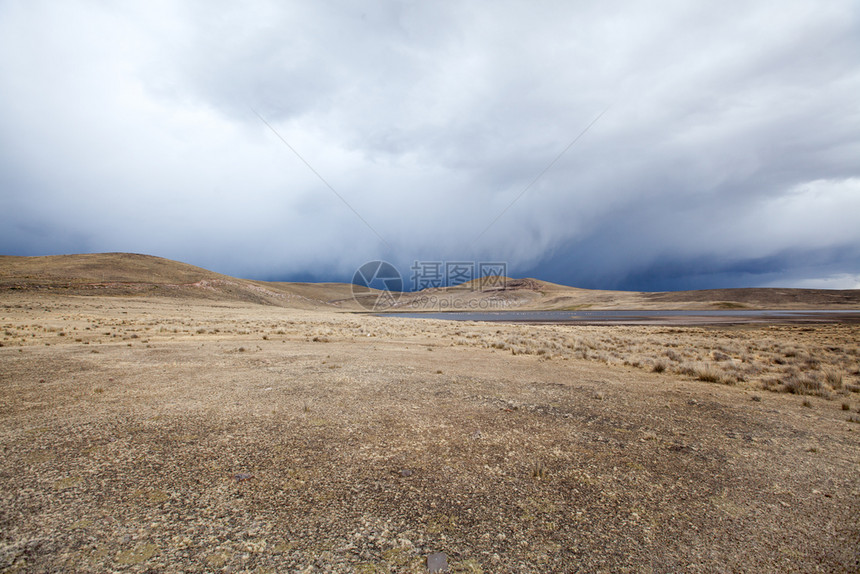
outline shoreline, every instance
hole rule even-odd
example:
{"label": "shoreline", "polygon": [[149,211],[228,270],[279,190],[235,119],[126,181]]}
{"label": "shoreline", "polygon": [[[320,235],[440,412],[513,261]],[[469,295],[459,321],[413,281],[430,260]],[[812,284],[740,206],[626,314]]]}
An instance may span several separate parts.
{"label": "shoreline", "polygon": [[[860,324],[860,310],[743,310],[711,310],[707,311],[681,310],[607,310],[582,312],[550,311],[513,311],[487,312],[441,311],[405,313],[396,312],[374,313],[378,317],[392,317],[412,319],[428,319],[467,322],[471,321],[495,323],[542,325],[575,325],[590,326],[613,325],[658,325],[663,326],[738,325],[754,324],[758,325],[837,324]],[[555,316],[551,318],[541,318],[542,314]]]}

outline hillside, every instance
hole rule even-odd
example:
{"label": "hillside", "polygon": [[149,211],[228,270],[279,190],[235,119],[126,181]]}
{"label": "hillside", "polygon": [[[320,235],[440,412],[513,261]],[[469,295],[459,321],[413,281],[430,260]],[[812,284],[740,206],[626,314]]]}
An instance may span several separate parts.
{"label": "hillside", "polygon": [[[82,295],[152,296],[250,302],[266,305],[311,309],[322,308],[359,311],[371,308],[379,292],[369,289],[356,300],[353,295],[353,285],[339,283],[303,283],[255,281],[227,276],[187,264],[154,256],[123,253],[104,253],[34,257],[0,256],[0,292],[28,291]],[[454,287],[428,289],[413,293],[395,294],[391,311],[487,310],[675,309],[860,309],[860,290],[831,290],[764,288],[728,289],[653,293],[581,289],[530,278],[498,278],[494,281],[477,280]]]}
{"label": "hillside", "polygon": [[6,288],[12,285],[40,288],[65,287],[98,284],[190,284],[206,279],[223,278],[227,277],[201,268],[171,260],[153,256],[127,253],[101,253],[32,257],[0,256],[0,285]]}
{"label": "hillside", "polygon": [[303,308],[314,308],[328,305],[327,300],[314,298],[314,293],[332,298],[342,298],[348,295],[348,286],[328,290],[322,285],[310,290],[303,284],[270,283],[230,277],[184,263],[153,256],[127,253],[102,253],[32,257],[0,256],[0,291],[30,291],[60,293],[75,295],[148,296],[249,302],[270,305]]}
{"label": "hillside", "polygon": [[531,278],[517,279],[505,278],[500,284],[482,288],[477,281],[454,287],[427,290],[415,293],[406,293],[399,297],[394,310],[503,310],[507,309],[528,310],[662,310],[777,309],[832,309],[837,310],[860,309],[860,290],[835,290],[768,288],[749,288],[664,292],[642,292],[580,289]]}

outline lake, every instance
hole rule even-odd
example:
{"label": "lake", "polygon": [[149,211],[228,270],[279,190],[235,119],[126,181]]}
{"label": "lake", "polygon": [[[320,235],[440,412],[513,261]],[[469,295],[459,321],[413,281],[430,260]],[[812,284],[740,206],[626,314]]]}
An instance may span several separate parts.
{"label": "lake", "polygon": [[766,322],[860,322],[860,310],[744,310],[589,310],[567,311],[511,311],[477,312],[464,311],[434,312],[380,313],[376,316],[462,321],[598,324],[604,323],[623,324],[712,324]]}

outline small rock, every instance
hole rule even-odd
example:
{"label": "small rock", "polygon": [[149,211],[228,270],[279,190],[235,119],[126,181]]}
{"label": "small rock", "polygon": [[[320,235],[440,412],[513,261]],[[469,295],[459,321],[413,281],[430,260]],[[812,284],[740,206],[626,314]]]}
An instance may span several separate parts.
{"label": "small rock", "polygon": [[232,476],[237,482],[248,480],[254,478],[253,474],[247,473],[238,473]]}
{"label": "small rock", "polygon": [[401,477],[408,477],[413,475],[414,471],[410,469],[401,469],[399,473]]}
{"label": "small rock", "polygon": [[447,555],[441,552],[434,553],[427,556],[427,569],[429,574],[445,572],[448,570]]}

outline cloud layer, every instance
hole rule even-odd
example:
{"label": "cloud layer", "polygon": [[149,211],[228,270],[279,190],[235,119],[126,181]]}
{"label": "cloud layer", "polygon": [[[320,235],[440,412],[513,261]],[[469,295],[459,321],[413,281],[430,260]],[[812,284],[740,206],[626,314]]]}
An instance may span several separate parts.
{"label": "cloud layer", "polygon": [[[72,0],[64,3],[0,1],[0,251],[17,255],[120,250],[153,253],[237,275],[264,278],[346,279],[365,260],[384,258],[406,271],[413,260],[507,261],[510,272],[590,287],[673,288],[762,285],[855,287],[860,272],[860,124],[860,8],[852,0],[721,3],[708,6],[684,2],[524,3],[380,2],[365,8],[348,2],[300,3],[154,2],[136,5]],[[599,115],[599,120],[559,158],[559,154]]]}

